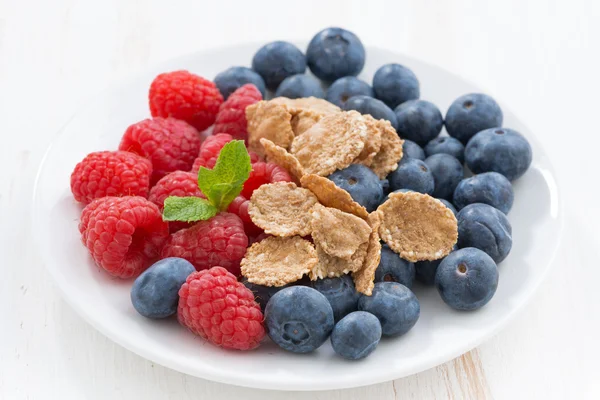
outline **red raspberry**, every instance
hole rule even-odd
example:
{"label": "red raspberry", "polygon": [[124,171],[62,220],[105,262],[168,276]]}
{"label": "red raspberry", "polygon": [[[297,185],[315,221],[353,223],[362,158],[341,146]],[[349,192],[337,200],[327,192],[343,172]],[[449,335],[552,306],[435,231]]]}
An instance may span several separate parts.
{"label": "red raspberry", "polygon": [[147,197],[150,186],[150,177],[152,173],[152,164],[144,158],[132,153],[121,151],[104,151],[91,153],[84,158],[81,162],[77,164],[71,175],[70,184],[75,200],[86,204],[97,198],[109,196],[137,195]]}
{"label": "red raspberry", "polygon": [[149,92],[149,102],[152,117],[173,117],[187,122],[200,131],[204,130],[213,124],[220,106],[223,102],[223,97],[214,83],[187,71],[181,70],[158,75],[151,84]]}
{"label": "red raspberry", "polygon": [[85,207],[82,212],[79,227],[83,242],[90,252],[96,263],[110,274],[120,278],[130,278],[138,275],[153,263],[158,257],[162,246],[168,238],[168,226],[162,219],[161,213],[157,206],[146,199],[138,196],[126,196],[124,197],[106,197],[95,200]]}
{"label": "red raspberry", "polygon": [[179,291],[178,318],[179,322],[193,333],[202,337],[215,345],[230,349],[249,350],[258,347],[265,334],[265,330],[263,326],[263,315],[259,305],[254,299],[254,294],[224,268],[216,266],[208,270],[193,273],[189,275]]}
{"label": "red raspberry", "polygon": [[245,84],[233,92],[220,107],[216,119],[213,132],[218,133],[226,133],[231,135],[236,139],[247,140],[247,122],[245,112],[246,107],[262,100],[262,96],[259,90],[253,84]]}
{"label": "red raspberry", "polygon": [[[206,138],[202,145],[198,156],[193,164],[192,171],[193,172],[197,173],[201,166],[212,169],[215,165],[220,152],[225,145],[234,139],[231,135],[224,133],[220,133]],[[252,163],[259,161],[260,157],[256,153],[249,151],[250,158]]]}
{"label": "red raspberry", "polygon": [[248,179],[244,184],[244,187],[241,194],[247,198],[250,198],[254,190],[265,184],[277,182],[289,182],[293,181],[286,169],[276,164],[268,162],[256,162],[252,164],[252,170]]}
{"label": "red raspberry", "polygon": [[152,184],[170,172],[178,170],[189,171],[199,151],[201,144],[200,137],[197,130],[185,122],[172,118],[155,118],[141,121],[128,127],[122,138],[119,149],[132,152],[147,158],[152,162],[153,169]]}
{"label": "red raspberry", "polygon": [[174,257],[184,258],[194,264],[197,270],[202,270],[217,266],[221,266],[238,276],[240,272],[240,262],[245,254],[248,243],[248,238],[244,231],[243,223],[239,217],[230,213],[221,213],[208,220],[198,222],[190,228],[181,230],[171,235],[161,252],[161,258]]}
{"label": "red raspberry", "polygon": [[245,231],[248,236],[255,236],[263,233],[263,230],[257,226],[253,223],[250,216],[248,212],[248,207],[250,202],[244,197],[240,195],[233,200],[230,204],[227,211],[231,213],[236,214],[243,222]]}
{"label": "red raspberry", "polygon": [[[164,202],[167,197],[172,196],[186,197],[191,196],[205,198],[204,194],[199,189],[197,181],[197,175],[190,172],[176,171],[170,173],[159,180],[151,189],[148,198],[149,200],[158,206],[161,211],[163,210]],[[169,223],[169,229],[171,233],[191,226],[191,224],[184,222],[174,221]]]}

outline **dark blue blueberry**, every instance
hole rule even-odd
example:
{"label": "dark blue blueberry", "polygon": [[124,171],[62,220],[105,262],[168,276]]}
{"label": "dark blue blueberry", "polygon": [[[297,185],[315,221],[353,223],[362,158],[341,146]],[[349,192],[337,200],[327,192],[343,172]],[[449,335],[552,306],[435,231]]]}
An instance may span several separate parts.
{"label": "dark blue blueberry", "polygon": [[179,299],[179,290],[190,274],[196,270],[191,263],[184,259],[172,257],[158,261],[140,275],[134,282],[130,295],[132,303],[137,312],[146,317],[155,319],[168,317],[176,313]]}
{"label": "dark blue blueberry", "polygon": [[403,103],[394,109],[398,122],[397,129],[398,134],[401,138],[411,140],[422,146],[439,135],[443,126],[443,118],[441,113],[437,107],[432,103],[424,100],[411,100]]}
{"label": "dark blue blueberry", "polygon": [[325,99],[330,102],[342,108],[343,108],[348,99],[354,96],[361,95],[372,97],[374,97],[373,91],[370,85],[363,81],[353,76],[348,76],[337,79],[329,88],[326,93]]}
{"label": "dark blue blueberry", "polygon": [[405,139],[403,145],[403,156],[400,162],[403,162],[409,159],[425,160],[425,153],[423,149],[419,145],[414,142],[410,140]]}
{"label": "dark blue blueberry", "polygon": [[333,311],[329,302],[325,296],[315,289],[304,286],[294,286],[283,289],[271,297],[265,309],[265,324],[269,337],[277,344],[284,349],[296,353],[307,353],[313,351],[319,347],[327,340],[334,326],[334,320]]}
{"label": "dark blue blueberry", "polygon": [[363,359],[372,353],[376,348],[382,336],[382,328],[378,318],[368,312],[360,311],[356,311],[349,314],[336,324],[331,335],[331,343],[335,352],[346,359],[355,360]]}
{"label": "dark blue blueberry", "polygon": [[514,195],[512,186],[509,180],[501,174],[494,172],[488,172],[464,179],[458,185],[455,190],[453,199],[454,203],[459,210],[470,204],[477,203],[481,203],[488,204],[498,209],[507,215],[513,205]]}
{"label": "dark blue blueberry", "polygon": [[443,301],[454,309],[467,311],[479,309],[489,302],[495,293],[497,288],[499,276],[497,265],[489,255],[476,248],[464,248],[449,254],[440,264],[435,275],[435,285]]}
{"label": "dark blue blueberry", "polygon": [[390,190],[389,185],[389,181],[387,179],[383,179],[379,181],[382,187],[384,194],[387,194],[389,191]]}
{"label": "dark blue blueberry", "polygon": [[267,304],[271,297],[276,293],[285,288],[289,286],[287,285],[279,287],[272,287],[255,284],[250,282],[244,277],[241,282],[249,289],[254,293],[255,299],[260,305],[262,310],[264,311]]}
{"label": "dark blue blueberry", "polygon": [[309,43],[306,54],[308,66],[314,75],[327,82],[332,82],[344,76],[356,76],[362,71],[365,61],[365,50],[363,45],[357,36],[351,32],[341,28],[331,27],[323,30],[316,34]]}
{"label": "dark blue blueberry", "polygon": [[446,113],[445,122],[446,129],[449,135],[456,138],[466,145],[470,138],[479,132],[485,129],[502,126],[503,118],[503,114],[501,109],[494,99],[487,95],[483,94],[474,93],[464,95],[455,100],[451,105]]}
{"label": "dark blue blueberry", "polygon": [[512,244],[512,228],[505,214],[490,205],[479,203],[475,203],[467,206],[460,210],[457,216],[458,226],[458,248],[474,247],[486,252],[497,264],[505,259],[511,250]]}
{"label": "dark blue blueberry", "polygon": [[[444,259],[444,258],[436,260],[430,261],[423,261],[415,263],[415,278],[420,282],[426,285],[430,285],[430,286],[434,284],[436,272],[440,264]],[[455,245],[452,250],[455,251],[459,248]]]}
{"label": "dark blue blueberry", "polygon": [[282,41],[275,41],[261,47],[254,56],[252,62],[252,67],[264,80],[268,89],[274,92],[282,81],[287,77],[298,74],[303,74],[306,70],[306,59],[303,53],[294,45],[290,43]]}
{"label": "dark blue blueberry", "polygon": [[415,268],[414,264],[401,258],[400,256],[391,250],[387,244],[383,244],[381,251],[381,257],[379,265],[375,272],[375,277],[374,282],[397,282],[402,284],[410,289],[412,287],[415,275]]}
{"label": "dark blue blueberry", "polygon": [[458,139],[451,137],[438,137],[433,139],[424,147],[425,153],[428,156],[441,153],[448,154],[453,156],[458,159],[462,163],[464,163],[464,151],[465,147]]}
{"label": "dark blue blueberry", "polygon": [[214,82],[224,98],[225,99],[238,88],[248,83],[255,85],[261,93],[264,99],[266,92],[266,87],[263,78],[257,73],[249,68],[240,66],[234,66],[236,67],[231,67],[215,76]]}
{"label": "dark blue blueberry", "polygon": [[382,119],[388,120],[394,128],[397,126],[397,118],[393,111],[381,101],[371,97],[362,95],[354,96],[347,101],[344,106],[344,110],[355,110],[363,114],[369,114],[377,120]]}
{"label": "dark blue blueberry", "polygon": [[307,97],[324,98],[324,92],[321,87],[320,82],[310,75],[302,74],[294,75],[287,78],[280,84],[275,93],[275,97],[286,97],[292,99]]}
{"label": "dark blue blueberry", "polygon": [[420,315],[420,305],[418,300],[412,291],[402,284],[394,282],[376,282],[371,296],[361,296],[359,303],[359,310],[368,312],[376,316],[381,323],[383,336],[399,336],[404,334],[410,330],[416,323]]}
{"label": "dark blue blueberry", "polygon": [[508,179],[512,181],[522,176],[527,170],[531,164],[532,160],[532,150],[528,141],[519,133],[511,129],[503,128],[494,128],[480,132],[471,139],[467,145],[465,151],[465,158],[467,165],[472,172],[476,174],[493,171],[500,173]]}
{"label": "dark blue blueberry", "polygon": [[342,275],[341,277],[335,278],[325,278],[314,281],[313,287],[325,296],[331,305],[334,315],[334,320],[337,322],[350,313],[357,310],[360,295],[355,289],[354,283],[352,279],[349,275]]}
{"label": "dark blue blueberry", "polygon": [[464,172],[462,164],[453,156],[441,153],[439,154],[435,154],[427,158],[424,162],[429,168],[434,178],[435,188],[432,195],[435,197],[447,199],[452,199],[455,188],[464,177]]}
{"label": "dark blue blueberry", "polygon": [[[395,190],[389,194],[391,194],[392,193],[397,193],[397,192],[401,193],[414,192],[413,190],[409,189],[397,189],[399,190]],[[389,195],[388,193],[382,200],[381,203],[382,204],[389,199]]]}
{"label": "dark blue blueberry", "polygon": [[450,209],[455,216],[457,215],[457,211],[454,205],[447,200],[443,199],[437,199],[439,200],[448,208]]}
{"label": "dark blue blueberry", "polygon": [[420,87],[419,82],[416,76],[410,69],[398,64],[386,64],[379,68],[376,72],[373,79],[373,87],[376,97],[393,109],[406,101],[418,99],[420,96]]}
{"label": "dark blue blueberry", "polygon": [[432,194],[435,187],[433,175],[428,166],[423,161],[416,159],[409,159],[404,162],[400,163],[397,169],[389,174],[387,177],[390,183],[390,187],[393,191],[400,189],[410,189],[417,192],[428,194]]}
{"label": "dark blue blueberry", "polygon": [[366,208],[368,212],[375,210],[381,202],[384,195],[383,188],[380,180],[376,174],[369,168],[360,164],[353,164],[343,170],[339,170],[331,174],[328,178],[339,187],[347,191],[355,201]]}

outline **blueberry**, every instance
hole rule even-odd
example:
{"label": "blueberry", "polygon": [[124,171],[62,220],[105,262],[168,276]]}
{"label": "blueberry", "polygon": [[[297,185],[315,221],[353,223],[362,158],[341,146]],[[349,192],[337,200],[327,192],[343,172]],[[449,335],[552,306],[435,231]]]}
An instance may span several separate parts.
{"label": "blueberry", "polygon": [[390,187],[392,190],[403,189],[410,189],[420,193],[431,194],[433,193],[435,187],[433,175],[428,166],[423,161],[416,159],[409,159],[404,162],[400,163],[397,169],[389,174],[387,177],[390,183]]}
{"label": "blueberry", "polygon": [[410,69],[398,64],[386,64],[379,68],[376,72],[373,79],[373,87],[376,97],[393,109],[399,105],[407,101],[420,98],[420,88],[418,79]]}
{"label": "blueberry", "polygon": [[411,100],[403,103],[396,107],[394,111],[398,120],[397,131],[400,137],[408,139],[413,141],[420,145],[424,145],[431,140],[440,134],[443,126],[443,118],[441,113],[437,107],[432,103],[424,100]]}
{"label": "blueberry", "polygon": [[453,200],[457,208],[461,209],[470,204],[477,203],[482,203],[490,205],[498,209],[507,215],[513,205],[514,195],[512,186],[509,180],[501,174],[494,172],[488,172],[464,179],[459,183],[454,192]]}
{"label": "blueberry", "polygon": [[220,73],[214,78],[214,82],[224,98],[227,99],[231,93],[232,93],[237,89],[247,83],[254,84],[262,94],[263,98],[265,97],[266,90],[264,81],[262,77],[254,71],[249,68],[240,66],[234,66],[236,67],[231,67]]}
{"label": "blueberry", "polygon": [[512,228],[505,214],[490,205],[479,203],[475,203],[467,206],[460,210],[457,216],[458,226],[458,248],[474,247],[486,252],[497,264],[506,258],[510,251],[512,246]]}
{"label": "blueberry", "polygon": [[375,173],[369,168],[360,164],[353,164],[343,170],[339,170],[331,174],[328,178],[339,187],[347,191],[355,201],[365,207],[368,212],[374,211],[380,203],[384,195],[383,188],[381,182]]}
{"label": "blueberry", "polygon": [[375,282],[398,282],[411,289],[415,275],[415,268],[414,264],[401,258],[401,257],[390,249],[388,245],[384,244],[381,250],[381,257],[379,265],[375,272]]}
{"label": "blueberry", "polygon": [[420,308],[419,301],[410,289],[400,283],[392,282],[376,282],[371,296],[361,296],[359,303],[359,310],[368,312],[376,316],[381,323],[383,336],[399,336],[404,334],[410,330],[416,323],[420,315]]}
{"label": "blueberry", "polygon": [[455,216],[457,215],[457,211],[454,205],[447,200],[441,198],[437,200],[439,200],[448,208],[450,209]]}
{"label": "blueberry", "polygon": [[[414,192],[414,190],[408,189],[397,189],[399,190],[395,190],[389,194],[393,193],[397,193],[397,192],[401,193]],[[389,195],[387,195],[382,199],[381,204],[382,204],[389,199]]]}
{"label": "blueberry", "polygon": [[435,285],[443,301],[454,309],[467,311],[479,309],[489,302],[495,293],[497,288],[499,276],[497,267],[493,259],[486,253],[478,249],[469,247],[458,250],[447,256],[438,267],[435,278]]}
{"label": "blueberry", "polygon": [[451,105],[446,113],[445,122],[446,129],[449,135],[456,138],[466,145],[470,138],[479,132],[486,129],[501,126],[503,121],[503,114],[501,109],[494,99],[487,95],[474,93],[464,95],[455,100]]}
{"label": "blueberry", "polygon": [[448,154],[453,156],[458,159],[462,163],[464,163],[464,151],[465,147],[458,139],[451,137],[438,137],[433,139],[424,147],[425,153],[428,156],[441,153]]}
{"label": "blueberry", "polygon": [[135,280],[131,290],[131,300],[134,307],[138,313],[145,317],[158,319],[168,317],[176,313],[179,299],[178,293],[181,286],[185,283],[186,279],[195,269],[193,265],[186,260],[181,258],[171,257],[158,261],[146,270]]}
{"label": "blueberry", "polygon": [[531,164],[532,160],[532,150],[530,145],[523,135],[514,130],[505,128],[493,128],[478,133],[468,143],[465,150],[465,157],[467,165],[472,172],[476,174],[493,171],[500,173],[508,179],[512,181],[522,176],[527,170]]}
{"label": "blueberry", "polygon": [[292,99],[307,97],[324,98],[324,92],[318,80],[309,75],[303,74],[297,74],[284,79],[275,92],[275,97],[286,97]]}
{"label": "blueberry", "polygon": [[329,87],[326,93],[325,99],[330,102],[342,108],[343,108],[348,99],[354,96],[363,95],[370,97],[374,97],[373,91],[370,85],[363,81],[353,76],[347,76],[338,79]]}
{"label": "blueberry", "polygon": [[371,97],[363,95],[357,95],[348,99],[344,106],[344,110],[355,110],[363,114],[369,114],[376,119],[384,119],[389,121],[395,129],[397,125],[397,118],[393,111],[381,101]]}
{"label": "blueberry", "polygon": [[255,299],[260,305],[262,310],[264,311],[267,304],[271,297],[276,293],[285,288],[289,286],[287,285],[279,287],[272,287],[255,284],[250,282],[244,277],[241,282],[249,289],[254,293]]}
{"label": "blueberry", "polygon": [[335,352],[346,359],[355,360],[364,358],[371,354],[376,348],[382,336],[382,328],[378,319],[372,314],[362,311],[356,311],[349,314],[336,324],[331,335],[331,343]]}
{"label": "blueberry", "polygon": [[306,54],[308,66],[314,75],[327,82],[332,82],[339,78],[346,76],[355,76],[359,74],[364,67],[365,59],[365,50],[363,45],[357,36],[351,32],[341,28],[332,27],[323,30],[316,34],[311,40],[308,46]]}
{"label": "blueberry", "polygon": [[412,159],[425,160],[425,153],[423,149],[419,145],[414,142],[410,140],[404,139],[403,150],[403,156],[401,162],[406,161],[404,160]]}
{"label": "blueberry", "polygon": [[[445,258],[431,261],[423,261],[415,263],[415,279],[424,284],[429,286],[434,285],[436,272],[440,264]],[[455,245],[452,251],[455,251],[459,248]]]}
{"label": "blueberry", "polygon": [[464,176],[464,172],[462,164],[453,156],[446,154],[434,154],[426,159],[424,162],[429,168],[434,178],[435,188],[432,195],[435,197],[447,199],[451,199],[455,189]]}
{"label": "blueberry", "polygon": [[277,292],[269,301],[265,309],[265,324],[269,337],[277,344],[284,349],[296,353],[307,353],[313,351],[319,347],[327,340],[334,326],[334,315],[330,304],[326,297],[315,289],[304,286],[292,286]]}
{"label": "blueberry", "polygon": [[254,56],[252,62],[252,67],[264,80],[268,89],[274,91],[284,79],[291,75],[302,74],[306,71],[306,59],[303,53],[294,45],[290,43],[282,41],[275,41],[265,45],[258,50]]}
{"label": "blueberry", "polygon": [[325,296],[329,302],[332,308],[334,316],[334,320],[337,322],[350,313],[357,310],[358,302],[360,295],[355,289],[354,283],[352,279],[349,275],[342,275],[341,277],[335,278],[326,278],[317,280],[313,283],[313,287]]}

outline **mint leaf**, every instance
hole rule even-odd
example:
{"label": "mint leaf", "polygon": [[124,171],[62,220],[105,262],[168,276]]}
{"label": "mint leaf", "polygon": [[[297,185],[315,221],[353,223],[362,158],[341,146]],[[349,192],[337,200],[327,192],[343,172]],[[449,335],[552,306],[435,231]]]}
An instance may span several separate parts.
{"label": "mint leaf", "polygon": [[222,148],[214,168],[211,170],[201,167],[198,173],[198,184],[201,191],[205,194],[212,205],[221,211],[226,210],[229,205],[240,193],[243,187],[244,182],[248,179],[251,169],[250,157],[243,141],[239,140],[235,140],[228,143]]}
{"label": "mint leaf", "polygon": [[189,222],[202,220],[206,220],[216,215],[218,211],[209,201],[198,197],[183,197],[171,196],[164,200],[163,219],[165,221],[180,221]]}

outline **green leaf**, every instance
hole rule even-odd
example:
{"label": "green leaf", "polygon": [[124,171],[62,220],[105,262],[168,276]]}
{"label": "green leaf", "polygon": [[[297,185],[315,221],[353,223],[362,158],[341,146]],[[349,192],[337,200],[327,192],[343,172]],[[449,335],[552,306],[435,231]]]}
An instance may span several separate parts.
{"label": "green leaf", "polygon": [[183,197],[171,196],[164,200],[163,221],[180,221],[189,222],[202,220],[206,220],[216,215],[218,211],[208,200],[197,197]]}
{"label": "green leaf", "polygon": [[240,193],[243,187],[244,182],[248,179],[251,169],[250,157],[243,141],[235,140],[228,143],[222,148],[214,168],[211,170],[201,167],[198,173],[198,184],[201,191],[205,194],[212,205],[221,211],[226,210],[229,205]]}

